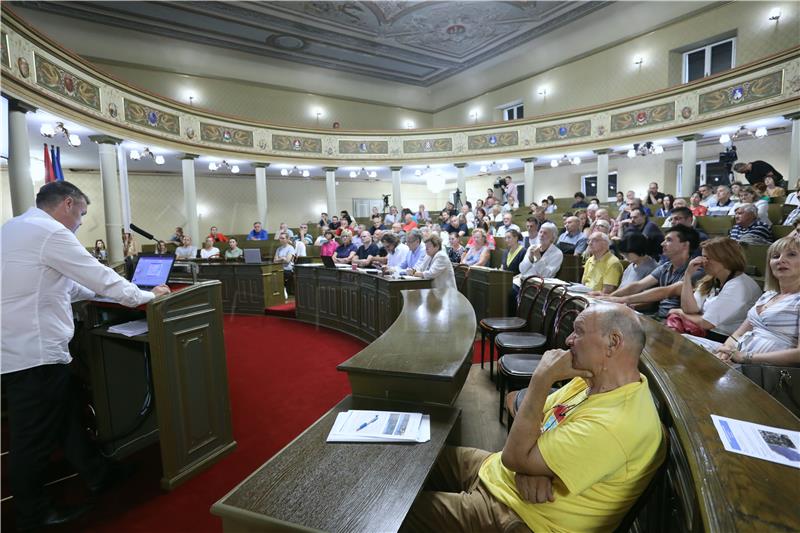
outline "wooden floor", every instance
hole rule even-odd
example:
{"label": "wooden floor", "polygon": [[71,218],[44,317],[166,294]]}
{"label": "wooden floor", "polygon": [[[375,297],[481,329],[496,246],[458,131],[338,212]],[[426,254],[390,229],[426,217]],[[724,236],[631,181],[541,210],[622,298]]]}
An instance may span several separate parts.
{"label": "wooden floor", "polygon": [[499,394],[489,376],[488,364],[482,371],[479,364],[473,364],[461,393],[454,405],[462,410],[461,416],[460,435],[455,444],[483,449],[490,451],[501,451],[505,442],[507,433],[505,427],[498,422],[498,402]]}

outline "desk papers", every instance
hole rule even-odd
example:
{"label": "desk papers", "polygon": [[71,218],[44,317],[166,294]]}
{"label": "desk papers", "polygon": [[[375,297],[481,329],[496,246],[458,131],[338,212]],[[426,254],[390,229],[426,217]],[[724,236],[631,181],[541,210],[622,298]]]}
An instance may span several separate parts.
{"label": "desk papers", "polygon": [[350,410],[338,414],[326,442],[362,442],[385,443],[422,443],[430,440],[430,416],[418,413],[359,410]]}
{"label": "desk papers", "polygon": [[711,414],[711,417],[726,450],[732,452],[789,466],[800,469],[800,432],[757,424],[719,416]]}
{"label": "desk papers", "polygon": [[120,334],[129,337],[131,337],[144,334],[148,332],[148,326],[147,319],[140,319],[112,326],[108,328],[108,333]]}

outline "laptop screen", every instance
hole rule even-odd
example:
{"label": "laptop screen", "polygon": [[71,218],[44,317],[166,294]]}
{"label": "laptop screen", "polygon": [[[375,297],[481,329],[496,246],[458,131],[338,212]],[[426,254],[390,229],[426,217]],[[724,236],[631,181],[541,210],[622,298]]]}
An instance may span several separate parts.
{"label": "laptop screen", "polygon": [[261,264],[261,253],[260,249],[256,248],[250,248],[248,249],[244,249],[244,259],[246,264]]}
{"label": "laptop screen", "polygon": [[168,255],[140,255],[131,282],[140,287],[153,287],[166,283],[176,256]]}

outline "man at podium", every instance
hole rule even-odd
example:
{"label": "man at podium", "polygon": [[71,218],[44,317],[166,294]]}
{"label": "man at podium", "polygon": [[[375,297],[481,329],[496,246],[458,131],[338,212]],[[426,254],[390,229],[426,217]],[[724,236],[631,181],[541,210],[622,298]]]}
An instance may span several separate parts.
{"label": "man at podium", "polygon": [[49,456],[59,445],[73,467],[82,475],[92,493],[102,492],[114,481],[115,473],[87,438],[80,422],[80,407],[77,394],[71,387],[68,344],[74,332],[71,303],[99,295],[133,308],[171,291],[164,285],[143,291],[94,259],[75,236],[90,203],[88,197],[75,186],[64,180],[44,184],[36,196],[36,206],[5,223],[0,231],[2,243],[2,331],[0,368],[3,388],[7,396],[10,434],[10,481],[15,503],[17,528],[22,531],[71,521],[87,510],[88,506],[57,508],[45,496],[43,487]]}

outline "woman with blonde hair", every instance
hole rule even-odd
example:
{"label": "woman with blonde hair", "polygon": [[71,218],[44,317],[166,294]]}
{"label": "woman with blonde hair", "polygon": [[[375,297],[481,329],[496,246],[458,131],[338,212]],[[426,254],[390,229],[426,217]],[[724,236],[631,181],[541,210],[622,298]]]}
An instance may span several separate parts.
{"label": "woman with blonde hair", "polygon": [[483,230],[479,229],[473,230],[471,239],[474,243],[463,257],[461,263],[470,266],[489,266],[490,252],[486,235]]}
{"label": "woman with blonde hair", "polygon": [[[724,341],[726,337],[733,333],[746,317],[747,311],[761,295],[761,290],[754,280],[744,273],[746,265],[746,258],[739,243],[727,237],[718,237],[702,242],[700,246],[702,255],[691,260],[684,275],[681,296],[681,307],[670,310],[666,325],[677,331],[688,333],[718,341]],[[693,289],[692,276],[701,268],[705,269],[705,275]]]}

